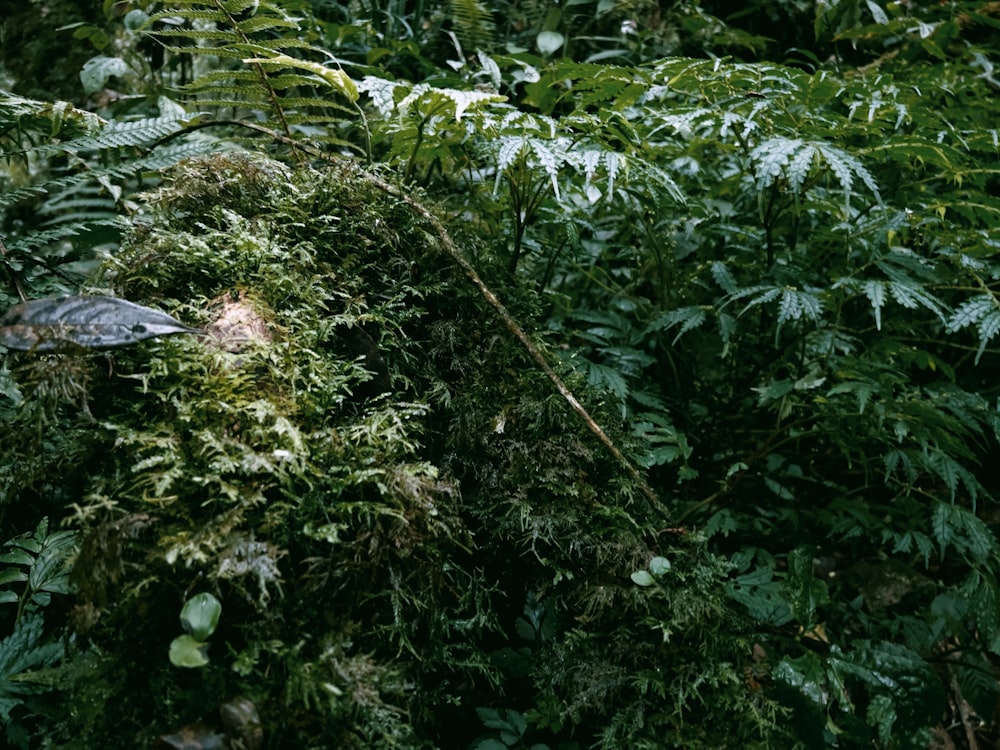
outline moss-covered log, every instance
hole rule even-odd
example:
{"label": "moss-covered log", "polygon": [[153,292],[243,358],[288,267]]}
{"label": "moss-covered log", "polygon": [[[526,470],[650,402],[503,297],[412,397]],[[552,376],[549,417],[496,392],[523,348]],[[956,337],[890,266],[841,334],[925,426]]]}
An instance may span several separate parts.
{"label": "moss-covered log", "polygon": [[[294,170],[255,155],[227,154],[182,165],[135,222],[123,252],[107,261],[90,290],[161,308],[206,334],[159,340],[104,354],[11,355],[5,376],[0,480],[5,538],[34,528],[43,516],[78,533],[72,576],[75,595],[23,605],[19,618],[44,619],[47,643],[65,643],[65,654],[46,665],[44,689],[16,697],[11,720],[45,727],[54,747],[172,747],[172,732],[228,733],[246,746],[297,748],[458,748],[496,737],[510,746],[641,748],[767,745],[768,705],[743,677],[753,664],[752,637],[725,604],[726,567],[694,541],[663,532],[669,522],[577,417],[441,246],[427,219],[350,167]],[[224,608],[203,668],[186,670],[170,664],[167,645],[182,632],[178,616],[185,601],[202,590],[218,596]],[[250,702],[260,714],[260,733],[243,735],[218,717]],[[672,561],[669,575],[650,588],[629,579],[656,554]],[[529,293],[499,284],[507,306],[529,324],[539,302]],[[459,242],[492,279],[490,254],[459,233]]]}

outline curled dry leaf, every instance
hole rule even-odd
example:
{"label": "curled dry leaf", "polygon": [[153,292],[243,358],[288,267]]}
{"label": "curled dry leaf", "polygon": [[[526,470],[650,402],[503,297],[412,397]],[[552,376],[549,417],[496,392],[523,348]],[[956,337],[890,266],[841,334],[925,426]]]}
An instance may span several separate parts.
{"label": "curled dry leaf", "polygon": [[[239,696],[222,704],[220,708],[220,714],[231,740],[238,740],[246,750],[260,750],[263,745],[263,730],[260,715],[254,703],[245,697]],[[237,747],[236,742],[231,742],[231,747]]]}
{"label": "curled dry leaf", "polygon": [[212,301],[210,308],[214,316],[212,321],[205,330],[210,342],[214,342],[219,348],[232,353],[239,353],[250,344],[271,342],[272,338],[267,322],[248,299],[245,293],[241,292],[234,295],[228,294],[219,297]]}
{"label": "curled dry leaf", "polygon": [[10,349],[37,352],[59,351],[76,347],[91,349],[109,349],[127,346],[148,338],[185,333],[201,333],[198,329],[188,327],[161,311],[116,298],[95,295],[43,299],[26,302],[10,308],[0,319],[0,344]]}

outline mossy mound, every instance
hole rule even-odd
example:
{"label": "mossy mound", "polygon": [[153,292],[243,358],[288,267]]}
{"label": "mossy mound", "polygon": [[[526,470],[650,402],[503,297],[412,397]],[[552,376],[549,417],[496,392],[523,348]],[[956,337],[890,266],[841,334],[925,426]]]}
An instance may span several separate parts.
{"label": "mossy mound", "polygon": [[[54,637],[67,622],[68,652],[49,675],[63,691],[21,706],[23,725],[42,726],[53,747],[170,747],[169,732],[217,722],[219,708],[250,701],[260,713],[264,748],[458,748],[487,737],[514,746],[530,737],[562,747],[718,747],[719,738],[761,743],[766,711],[741,678],[751,641],[738,639],[721,585],[727,570],[698,545],[662,532],[668,525],[535,367],[412,209],[351,168],[293,170],[260,157],[232,153],[186,164],[150,200],[122,253],[107,262],[93,289],[157,307],[207,331],[204,336],[179,336],[104,355],[22,356],[11,364],[0,475],[7,536],[31,529],[43,515],[80,531],[73,571],[77,603],[37,606]],[[180,670],[166,658],[183,602],[199,591],[213,592],[224,605],[205,668]],[[628,579],[655,554],[670,556],[674,579],[654,592]],[[538,302],[532,294],[506,286],[500,291],[517,317],[532,321]],[[523,713],[533,721],[519,738]],[[476,258],[490,278],[490,258]]]}

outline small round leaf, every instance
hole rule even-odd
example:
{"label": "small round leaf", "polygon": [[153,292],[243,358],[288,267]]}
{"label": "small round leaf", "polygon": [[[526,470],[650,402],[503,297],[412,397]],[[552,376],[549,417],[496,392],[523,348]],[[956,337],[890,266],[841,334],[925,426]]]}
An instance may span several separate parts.
{"label": "small round leaf", "polygon": [[179,667],[192,668],[202,667],[209,663],[207,652],[207,644],[198,640],[186,634],[176,638],[171,642],[169,650],[169,658],[172,664]]}
{"label": "small round leaf", "polygon": [[563,46],[565,39],[561,33],[553,31],[541,31],[536,38],[536,44],[539,51],[544,55],[550,55],[554,53]]}
{"label": "small round leaf", "polygon": [[181,612],[181,624],[185,631],[198,640],[205,640],[213,633],[217,626],[221,613],[221,604],[218,599],[211,594],[204,592],[193,597],[186,602]]}
{"label": "small round leaf", "polygon": [[136,31],[142,28],[149,20],[149,15],[141,9],[133,9],[126,14],[123,20],[124,26],[131,31]]}
{"label": "small round leaf", "polygon": [[646,587],[654,584],[655,580],[648,570],[639,570],[631,574],[631,580],[638,585]]}
{"label": "small round leaf", "polygon": [[658,556],[651,559],[649,566],[649,571],[654,577],[658,578],[662,576],[671,569],[671,564],[669,560],[663,557]]}

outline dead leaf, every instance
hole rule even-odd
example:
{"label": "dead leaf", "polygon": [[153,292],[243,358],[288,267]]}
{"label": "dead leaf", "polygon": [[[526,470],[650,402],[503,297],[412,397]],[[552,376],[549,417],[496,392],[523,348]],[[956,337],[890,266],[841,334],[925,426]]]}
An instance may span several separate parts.
{"label": "dead leaf", "polygon": [[269,343],[272,339],[267,322],[248,299],[244,293],[240,292],[235,295],[227,294],[214,300],[209,308],[215,315],[214,319],[207,327],[205,332],[209,341],[217,344],[219,348],[232,353],[238,353],[252,343]]}
{"label": "dead leaf", "polygon": [[0,344],[10,349],[37,352],[59,351],[76,347],[92,349],[109,349],[127,346],[148,338],[185,333],[201,333],[198,329],[188,327],[165,313],[124,300],[111,297],[94,295],[43,299],[30,301],[11,307],[0,319]]}

